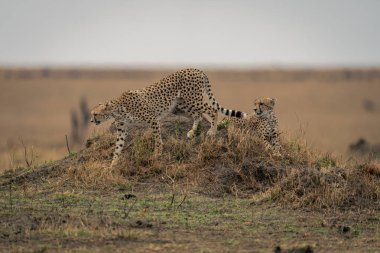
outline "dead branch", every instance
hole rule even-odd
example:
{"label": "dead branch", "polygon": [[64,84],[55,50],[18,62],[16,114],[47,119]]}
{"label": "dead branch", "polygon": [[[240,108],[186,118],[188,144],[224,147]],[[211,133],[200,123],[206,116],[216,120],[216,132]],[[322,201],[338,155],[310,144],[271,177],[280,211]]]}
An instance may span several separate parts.
{"label": "dead branch", "polygon": [[182,200],[178,206],[177,205],[177,209],[181,207],[182,203],[183,204],[187,197],[187,193],[186,196],[185,194]]}
{"label": "dead branch", "polygon": [[28,154],[26,145],[24,143],[22,138],[20,138],[20,141],[24,149],[24,158],[27,166],[29,169],[32,165],[33,161],[33,148],[31,152],[32,153],[30,159],[30,161],[28,161]]}
{"label": "dead branch", "polygon": [[71,155],[71,151],[70,150],[68,141],[67,134],[65,136],[66,141],[66,145],[68,152],[69,157]]}

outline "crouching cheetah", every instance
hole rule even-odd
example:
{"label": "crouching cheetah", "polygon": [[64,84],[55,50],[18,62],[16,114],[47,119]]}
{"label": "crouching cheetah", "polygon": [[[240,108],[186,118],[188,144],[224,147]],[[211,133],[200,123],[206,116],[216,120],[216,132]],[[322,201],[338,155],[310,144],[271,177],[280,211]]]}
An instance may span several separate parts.
{"label": "crouching cheetah", "polygon": [[270,151],[276,156],[281,156],[281,145],[279,140],[278,121],[276,116],[274,112],[275,99],[271,98],[259,98],[254,101],[253,113],[244,118],[234,118],[226,119],[224,122],[232,126],[241,130],[245,130],[258,137],[259,141],[263,143],[266,149]]}
{"label": "crouching cheetah", "polygon": [[206,134],[210,135],[214,135],[217,128],[217,121],[218,111],[230,117],[245,118],[246,114],[239,111],[231,110],[221,107],[215,99],[210,86],[208,78],[201,70],[193,69],[185,69],[176,72],[162,79],[156,83],[140,90],[130,90],[123,93],[120,97],[98,105],[91,112],[92,117],[90,121],[97,125],[111,118],[115,119],[115,125],[117,129],[117,134],[116,147],[111,165],[115,164],[123,148],[126,134],[125,125],[131,121],[139,121],[148,123],[153,130],[153,134],[155,139],[156,152],[160,152],[162,144],[162,140],[160,130],[160,116],[165,112],[170,111],[177,107],[191,115],[194,121],[192,128],[187,134],[189,138],[193,137],[196,130],[204,114],[208,116],[207,120],[211,123],[211,127]]}

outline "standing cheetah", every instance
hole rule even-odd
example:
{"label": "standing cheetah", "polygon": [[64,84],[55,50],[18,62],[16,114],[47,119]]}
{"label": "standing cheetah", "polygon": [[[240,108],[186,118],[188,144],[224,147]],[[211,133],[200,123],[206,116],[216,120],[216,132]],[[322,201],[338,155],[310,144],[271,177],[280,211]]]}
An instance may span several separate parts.
{"label": "standing cheetah", "polygon": [[276,156],[281,156],[281,146],[279,138],[278,123],[277,117],[274,112],[275,99],[271,98],[259,98],[254,101],[253,113],[242,119],[240,118],[230,118],[223,121],[222,124],[227,122],[234,127],[239,129],[248,131],[259,139],[264,145],[266,149],[270,151]]}
{"label": "standing cheetah", "polygon": [[106,120],[114,118],[117,131],[117,136],[116,147],[111,165],[115,164],[123,148],[126,134],[125,126],[128,121],[140,121],[148,123],[153,130],[157,152],[160,152],[162,145],[162,140],[160,130],[160,118],[163,113],[171,110],[176,107],[190,114],[194,121],[192,128],[187,134],[187,137],[192,138],[204,114],[208,116],[207,120],[211,123],[211,127],[206,134],[211,135],[216,134],[218,111],[230,117],[245,118],[246,114],[239,111],[222,108],[214,98],[208,78],[203,71],[195,69],[185,69],[176,72],[162,79],[156,83],[140,90],[130,90],[123,93],[120,97],[98,105],[91,112],[92,117],[90,121],[97,125]]}

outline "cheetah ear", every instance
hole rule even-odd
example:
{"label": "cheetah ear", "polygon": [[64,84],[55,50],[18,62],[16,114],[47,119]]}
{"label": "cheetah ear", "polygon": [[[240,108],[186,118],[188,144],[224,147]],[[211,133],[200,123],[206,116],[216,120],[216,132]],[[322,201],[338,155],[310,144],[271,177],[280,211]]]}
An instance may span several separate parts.
{"label": "cheetah ear", "polygon": [[272,109],[274,107],[277,101],[277,99],[275,98],[271,98],[271,103]]}
{"label": "cheetah ear", "polygon": [[112,103],[113,102],[109,101],[105,103],[106,108],[111,108],[112,107]]}

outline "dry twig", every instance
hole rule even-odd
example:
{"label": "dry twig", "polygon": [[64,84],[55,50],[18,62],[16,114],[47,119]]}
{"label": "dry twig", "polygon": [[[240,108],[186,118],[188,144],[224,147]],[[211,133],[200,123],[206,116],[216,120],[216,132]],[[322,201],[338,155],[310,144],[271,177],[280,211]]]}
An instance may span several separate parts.
{"label": "dry twig", "polygon": [[69,147],[67,135],[65,135],[66,141],[66,145],[68,152],[69,157],[71,154],[70,148]]}
{"label": "dry twig", "polygon": [[27,167],[30,168],[32,166],[34,158],[33,148],[32,147],[30,153],[29,156],[30,154],[30,158],[28,161],[28,154],[26,145],[24,143],[22,138],[20,138],[20,141],[24,149],[24,157]]}

